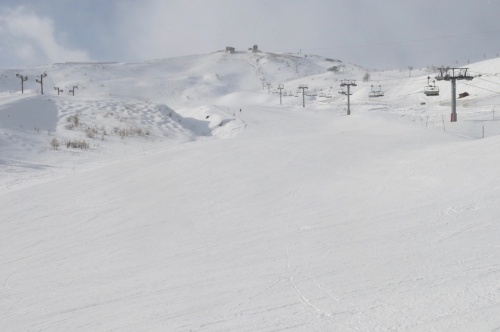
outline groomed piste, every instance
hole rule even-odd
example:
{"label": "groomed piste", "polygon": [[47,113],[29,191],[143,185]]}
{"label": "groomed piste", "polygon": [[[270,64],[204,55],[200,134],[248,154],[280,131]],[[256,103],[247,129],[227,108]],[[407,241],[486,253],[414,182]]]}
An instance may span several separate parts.
{"label": "groomed piste", "polygon": [[[437,73],[435,68],[373,71],[339,60],[314,55],[217,51],[213,53],[136,63],[65,63],[0,71],[0,331],[499,331],[500,322],[500,138],[500,58],[468,65],[472,80],[457,83],[457,93],[467,92],[467,97],[457,99],[457,122],[450,122],[451,83],[439,80],[439,95],[426,95],[423,90]],[[347,96],[340,87],[342,80],[351,80],[350,112],[347,116]],[[17,73],[28,77],[22,94]],[[35,78],[44,73],[44,95]],[[374,89],[384,95],[371,99]]]}

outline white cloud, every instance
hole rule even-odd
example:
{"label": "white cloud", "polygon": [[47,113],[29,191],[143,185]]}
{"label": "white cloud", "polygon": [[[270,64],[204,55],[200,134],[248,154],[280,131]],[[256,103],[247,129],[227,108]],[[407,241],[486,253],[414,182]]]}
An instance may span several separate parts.
{"label": "white cloud", "polygon": [[0,47],[8,54],[3,54],[4,62],[9,62],[9,59],[16,59],[16,64],[21,60],[26,65],[40,64],[44,62],[87,61],[89,61],[89,57],[85,51],[72,49],[64,46],[57,40],[53,22],[51,19],[38,16],[33,12],[27,10],[23,7],[17,7],[19,8],[0,11]]}
{"label": "white cloud", "polygon": [[[408,66],[445,65],[457,60],[464,64],[467,59],[477,53],[482,57],[484,53],[495,54],[500,52],[498,46],[500,23],[495,17],[500,6],[471,0],[431,0],[411,1],[389,0],[380,1],[362,0],[349,1],[319,0],[300,1],[296,0],[190,0],[176,1],[154,0],[120,0],[115,2],[114,12],[119,19],[115,22],[117,44],[121,53],[132,59],[145,60],[156,58],[212,52],[230,45],[241,51],[256,43],[264,51],[313,53],[373,67],[398,66],[404,68]],[[448,24],[450,19],[457,24]]]}
{"label": "white cloud", "polygon": [[[490,56],[498,53],[500,22],[495,16],[500,8],[500,4],[463,0],[430,0],[412,1],[388,0],[381,1],[361,0],[346,1],[334,0],[181,0],[105,0],[64,1],[44,0],[1,0],[9,5],[0,5],[0,66],[25,65],[70,61],[86,61],[90,58],[106,61],[141,61],[159,58],[213,52],[231,45],[241,52],[256,43],[263,51],[314,53],[370,67],[445,65],[458,61],[463,65],[467,59],[476,60],[483,59],[483,54]],[[17,3],[26,3],[25,7],[14,8]],[[447,18],[455,20],[457,24],[448,24]]]}
{"label": "white cloud", "polygon": [[[286,24],[275,23],[272,18],[276,12],[274,6],[254,6],[253,1],[245,0],[234,1],[222,0],[207,1],[201,0],[178,1],[144,0],[140,2],[124,1],[117,4],[117,13],[122,19],[117,23],[119,35],[123,37],[122,45],[126,45],[127,52],[137,58],[142,59],[194,54],[217,51],[223,49],[227,46],[233,46],[240,50],[245,50],[255,44],[272,44],[267,40],[275,40],[274,31],[269,31]],[[281,45],[275,42],[276,49]]]}

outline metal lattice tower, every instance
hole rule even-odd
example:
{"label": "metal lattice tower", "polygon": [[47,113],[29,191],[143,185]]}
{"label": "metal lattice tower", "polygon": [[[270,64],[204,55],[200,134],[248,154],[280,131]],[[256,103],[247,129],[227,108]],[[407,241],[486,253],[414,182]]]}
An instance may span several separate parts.
{"label": "metal lattice tower", "polygon": [[357,83],[356,85],[355,80],[342,80],[340,86],[343,87],[347,87],[347,99],[348,103],[347,110],[347,115],[350,115],[350,95],[351,95],[350,91],[350,87],[353,86],[357,86]]}
{"label": "metal lattice tower", "polygon": [[451,81],[452,89],[451,94],[452,100],[451,104],[452,108],[451,117],[451,122],[457,122],[456,103],[456,80],[472,80],[474,76],[469,76],[467,73],[468,68],[457,68],[443,67],[439,69],[440,73],[434,78],[439,81],[443,80],[447,81]]}

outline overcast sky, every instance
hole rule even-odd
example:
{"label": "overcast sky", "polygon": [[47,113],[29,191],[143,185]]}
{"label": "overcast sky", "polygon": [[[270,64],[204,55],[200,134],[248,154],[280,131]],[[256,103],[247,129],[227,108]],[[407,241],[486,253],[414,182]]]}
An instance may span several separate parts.
{"label": "overcast sky", "polygon": [[211,53],[231,45],[242,52],[256,43],[262,51],[317,54],[357,64],[372,69],[399,68],[448,65],[453,66],[495,57],[500,53],[500,0],[104,0],[0,0],[0,68],[7,68],[73,61],[103,61],[136,62],[185,55]]}

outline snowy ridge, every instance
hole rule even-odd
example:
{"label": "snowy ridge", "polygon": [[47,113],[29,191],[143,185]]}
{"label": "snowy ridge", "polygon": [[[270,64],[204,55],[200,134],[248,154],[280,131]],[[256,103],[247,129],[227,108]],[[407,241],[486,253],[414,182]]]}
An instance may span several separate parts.
{"label": "snowy ridge", "polygon": [[[450,82],[438,82],[440,96],[424,96],[423,89],[436,73],[427,68],[404,71],[369,71],[370,79],[363,81],[367,71],[361,67],[312,55],[219,52],[132,64],[61,64],[0,71],[0,274],[0,331],[52,330],[67,331],[151,330],[156,331],[388,331],[497,331],[500,327],[500,178],[495,166],[500,164],[500,123],[495,112],[500,84],[499,59],[469,65],[474,80],[457,83],[457,91],[470,93],[457,101],[458,122],[450,123]],[[343,79],[357,80],[351,96],[351,116],[346,116],[346,95],[337,93]],[[22,95],[16,72],[29,76]],[[381,86],[385,96],[369,97],[372,86]],[[34,80],[45,71],[43,96]],[[303,97],[296,91],[299,85],[308,84],[308,95]],[[277,84],[284,84],[281,103]],[[76,85],[75,97],[67,92]],[[65,90],[59,96],[54,86]],[[338,64],[339,71],[327,70]]]}

